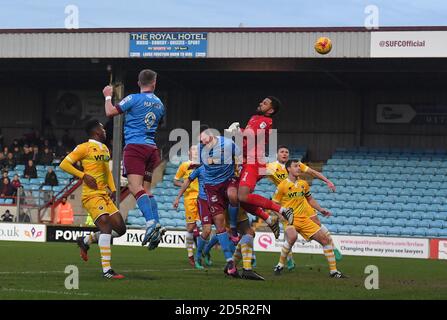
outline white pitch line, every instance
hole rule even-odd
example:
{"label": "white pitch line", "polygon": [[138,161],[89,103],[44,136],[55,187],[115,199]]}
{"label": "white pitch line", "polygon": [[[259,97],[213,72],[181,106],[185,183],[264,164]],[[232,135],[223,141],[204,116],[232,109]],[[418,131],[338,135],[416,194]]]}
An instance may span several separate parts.
{"label": "white pitch line", "polygon": [[86,293],[68,292],[61,291],[41,290],[22,289],[6,288],[1,288],[1,291],[14,292],[30,293],[45,294],[49,294],[68,295],[89,296],[90,296],[90,293]]}
{"label": "white pitch line", "polygon": [[59,271],[60,270],[56,271],[26,271],[20,272],[16,271],[6,272],[0,272],[0,274],[41,274],[58,273],[63,273],[63,271]]}
{"label": "white pitch line", "polygon": [[[198,271],[194,268],[180,268],[178,269],[135,269],[121,270],[119,271],[125,273],[140,272],[168,272],[191,271]],[[0,275],[17,274],[52,274],[65,273],[64,271],[58,270],[54,270],[52,271],[12,271],[0,272]],[[326,266],[323,264],[312,264],[308,265],[297,265],[296,268],[319,267]],[[223,268],[213,267],[211,268],[207,268],[204,270],[219,271]],[[82,271],[93,271],[98,269],[87,269]]]}

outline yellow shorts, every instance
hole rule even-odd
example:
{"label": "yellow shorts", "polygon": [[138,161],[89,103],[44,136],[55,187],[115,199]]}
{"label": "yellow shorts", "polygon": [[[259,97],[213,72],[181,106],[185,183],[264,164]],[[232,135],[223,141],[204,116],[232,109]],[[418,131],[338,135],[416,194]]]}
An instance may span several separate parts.
{"label": "yellow shorts", "polygon": [[[248,216],[246,212],[241,208],[240,208],[238,213],[237,222],[239,223],[248,220]],[[225,210],[225,220],[226,228],[229,229],[230,227],[230,220],[228,210]]]}
{"label": "yellow shorts", "polygon": [[118,209],[108,195],[97,195],[82,199],[82,203],[84,207],[87,211],[94,222],[96,221],[98,217],[105,214],[112,215],[120,210]]}
{"label": "yellow shorts", "polygon": [[[309,217],[309,218],[317,216],[317,214],[314,210],[314,212],[309,211],[307,212],[306,213],[307,217]],[[284,231],[288,225],[289,225],[287,221],[283,221],[282,223],[284,228]]]}
{"label": "yellow shorts", "polygon": [[293,226],[298,233],[302,235],[305,240],[309,241],[311,237],[321,229],[322,228],[308,217],[304,216],[305,217],[295,217],[294,220]]}
{"label": "yellow shorts", "polygon": [[195,197],[191,198],[184,198],[185,215],[187,224],[191,223],[195,223],[196,221],[200,221],[199,211],[198,206],[197,199],[198,198]]}

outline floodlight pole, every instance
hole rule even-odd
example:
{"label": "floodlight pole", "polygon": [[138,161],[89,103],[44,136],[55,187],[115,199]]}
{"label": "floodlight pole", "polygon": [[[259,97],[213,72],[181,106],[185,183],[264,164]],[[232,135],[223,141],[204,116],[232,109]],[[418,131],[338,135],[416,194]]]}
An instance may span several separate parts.
{"label": "floodlight pole", "polygon": [[[123,124],[124,116],[121,114],[114,117],[113,122],[113,136],[112,151],[113,163],[112,172],[115,184],[116,184],[116,198],[115,203],[118,209],[120,204],[121,182],[121,170],[122,148]],[[122,80],[121,79],[120,75],[117,75],[118,82],[114,86],[114,95],[115,103],[118,103],[123,98],[124,94],[124,84],[118,80]]]}

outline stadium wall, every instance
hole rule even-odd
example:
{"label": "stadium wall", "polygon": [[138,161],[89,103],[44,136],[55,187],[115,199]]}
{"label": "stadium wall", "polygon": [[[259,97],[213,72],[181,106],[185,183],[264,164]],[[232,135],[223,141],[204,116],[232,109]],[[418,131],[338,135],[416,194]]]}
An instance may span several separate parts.
{"label": "stadium wall", "polygon": [[[334,240],[345,256],[362,256],[435,259],[447,259],[446,249],[447,245],[447,239],[406,238],[386,237],[349,236],[333,235]],[[49,226],[42,224],[0,223],[0,241],[51,242],[75,242],[77,237],[96,231],[96,228],[86,227],[56,226]],[[271,233],[257,232],[254,244],[255,252],[273,252],[277,255],[281,250],[283,240],[276,240]],[[171,248],[185,248],[185,231],[170,230],[161,238],[160,247]],[[113,239],[113,245],[130,246],[141,246],[141,242],[145,232],[144,230],[129,229],[122,237]],[[314,242],[306,242],[300,237],[291,250],[296,253],[322,254],[321,246]]]}

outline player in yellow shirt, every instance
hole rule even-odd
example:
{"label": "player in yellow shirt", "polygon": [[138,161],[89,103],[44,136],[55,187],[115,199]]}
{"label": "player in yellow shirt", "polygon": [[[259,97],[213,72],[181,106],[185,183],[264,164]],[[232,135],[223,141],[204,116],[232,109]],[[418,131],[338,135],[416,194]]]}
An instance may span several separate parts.
{"label": "player in yellow shirt", "polygon": [[[187,235],[186,236],[186,246],[188,254],[188,259],[191,266],[195,267],[194,254],[194,230],[197,230],[197,226],[196,222],[200,220],[198,204],[197,200],[199,192],[199,185],[197,179],[193,180],[183,194],[185,211]],[[177,172],[174,178],[174,185],[181,188],[183,184],[194,170],[194,169],[190,167],[193,162],[192,159],[198,159],[198,149],[196,145],[190,146],[189,155],[189,160],[184,162],[179,165]]]}
{"label": "player in yellow shirt", "polygon": [[321,207],[316,200],[312,198],[309,185],[305,180],[300,180],[299,176],[301,172],[298,160],[288,160],[285,166],[288,172],[288,178],[284,180],[279,184],[273,197],[273,201],[285,207],[291,207],[294,211],[294,218],[293,225],[287,225],[285,232],[287,236],[282,248],[279,262],[274,269],[275,274],[279,275],[282,271],[288,255],[297,238],[297,232],[301,234],[306,240],[315,240],[323,246],[324,253],[329,265],[330,277],[337,278],[343,278],[345,277],[341,272],[337,270],[335,257],[331,240],[323,229],[309,217],[314,214],[316,210],[320,212],[325,216],[332,215],[329,211]]}
{"label": "player in yellow shirt", "polygon": [[[277,161],[271,162],[267,164],[267,176],[270,181],[276,186],[288,177],[287,171],[285,167],[286,162],[289,160],[289,151],[288,147],[284,145],[279,145],[277,153]],[[321,173],[309,167],[301,162],[299,162],[299,167],[301,172],[309,175],[325,182],[330,190],[334,192],[336,191],[335,185]],[[313,212],[310,217],[313,221],[322,227],[323,231],[325,231],[330,238],[333,245],[336,258],[337,262],[342,259],[342,255],[338,249],[334,245],[329,231],[320,221],[317,214]],[[288,270],[293,270],[295,267],[295,263],[293,259],[292,251],[291,250],[287,258],[287,266]],[[287,223],[283,224],[285,230]]]}
{"label": "player in yellow shirt", "polygon": [[[87,252],[90,246],[93,242],[97,242],[99,246],[104,277],[110,279],[121,279],[125,277],[113,271],[111,267],[111,237],[121,237],[126,231],[126,226],[121,215],[112,200],[116,194],[116,190],[112,175],[109,168],[110,153],[104,142],[106,138],[106,133],[102,124],[97,120],[92,120],[87,123],[86,130],[90,138],[88,141],[79,145],[69,154],[64,158],[60,165],[61,169],[69,173],[83,181],[82,190],[82,202],[84,207],[91,217],[94,223],[98,227],[99,232],[93,233],[86,237],[81,237],[77,239],[77,243],[81,250],[81,258],[87,262],[88,258]],[[83,172],[74,167],[74,163],[80,161],[84,170]],[[108,195],[111,191],[111,197]]]}

